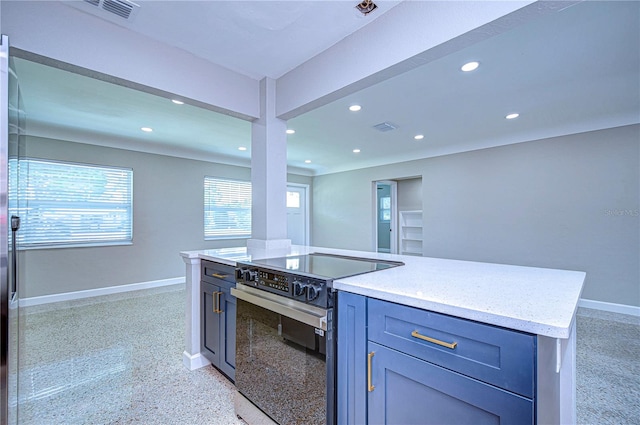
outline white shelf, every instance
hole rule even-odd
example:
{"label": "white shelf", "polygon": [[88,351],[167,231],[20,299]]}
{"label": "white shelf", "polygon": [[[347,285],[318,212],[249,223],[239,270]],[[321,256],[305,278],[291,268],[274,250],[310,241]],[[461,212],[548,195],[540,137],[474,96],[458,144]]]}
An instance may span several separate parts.
{"label": "white shelf", "polygon": [[422,256],[423,252],[422,245],[423,235],[422,210],[416,210],[414,211],[400,211],[400,226],[400,254],[405,255],[413,255]]}

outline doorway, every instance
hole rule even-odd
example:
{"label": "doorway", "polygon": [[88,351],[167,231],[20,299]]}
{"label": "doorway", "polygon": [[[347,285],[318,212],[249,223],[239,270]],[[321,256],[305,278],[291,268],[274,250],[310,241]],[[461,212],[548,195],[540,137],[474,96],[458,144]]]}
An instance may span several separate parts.
{"label": "doorway", "polygon": [[291,240],[291,244],[296,245],[301,245],[305,246],[309,244],[309,205],[307,193],[308,191],[308,185],[288,183],[287,188],[286,198],[287,212],[287,237]]}
{"label": "doorway", "polygon": [[374,183],[375,196],[374,215],[375,213],[374,228],[375,251],[386,253],[397,253],[397,233],[395,228],[397,221],[397,183],[394,181],[378,181]]}

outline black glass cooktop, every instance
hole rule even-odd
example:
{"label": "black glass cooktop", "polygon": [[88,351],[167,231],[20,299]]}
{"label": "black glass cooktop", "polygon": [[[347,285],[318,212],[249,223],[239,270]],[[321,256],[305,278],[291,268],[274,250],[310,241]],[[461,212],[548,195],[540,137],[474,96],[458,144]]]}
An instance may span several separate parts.
{"label": "black glass cooktop", "polygon": [[342,278],[404,265],[402,262],[344,256],[332,254],[318,253],[311,254],[255,260],[248,263],[254,266],[267,268],[314,277],[322,277],[328,279],[333,279]]}

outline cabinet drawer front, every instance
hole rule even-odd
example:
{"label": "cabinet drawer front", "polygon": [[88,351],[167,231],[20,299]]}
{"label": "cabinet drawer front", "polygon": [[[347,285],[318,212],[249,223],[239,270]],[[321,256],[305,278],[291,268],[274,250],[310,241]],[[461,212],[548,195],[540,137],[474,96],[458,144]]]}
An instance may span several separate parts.
{"label": "cabinet drawer front", "polygon": [[229,265],[203,260],[201,262],[201,279],[207,282],[219,284],[223,281],[230,283],[235,284],[235,268]]}
{"label": "cabinet drawer front", "polygon": [[535,370],[536,336],[423,310],[369,298],[368,309],[369,339],[413,356],[522,395],[533,398],[535,387]]}
{"label": "cabinet drawer front", "polygon": [[468,377],[388,348],[369,342],[368,352],[373,353],[371,367],[373,389],[368,394],[368,424],[418,424],[422,425],[437,424],[475,424],[532,424],[534,419],[534,406],[533,401]]}

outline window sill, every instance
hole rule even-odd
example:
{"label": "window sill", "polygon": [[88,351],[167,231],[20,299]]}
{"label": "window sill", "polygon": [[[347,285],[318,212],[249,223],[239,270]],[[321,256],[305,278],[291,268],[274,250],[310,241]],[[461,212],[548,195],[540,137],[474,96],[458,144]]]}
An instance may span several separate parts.
{"label": "window sill", "polygon": [[133,245],[132,241],[124,241],[120,242],[102,242],[67,244],[37,245],[39,246],[18,246],[18,251],[45,250],[53,249],[70,248],[90,248],[101,247],[124,246],[128,246]]}

